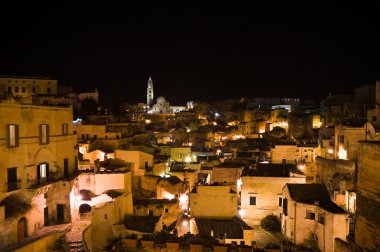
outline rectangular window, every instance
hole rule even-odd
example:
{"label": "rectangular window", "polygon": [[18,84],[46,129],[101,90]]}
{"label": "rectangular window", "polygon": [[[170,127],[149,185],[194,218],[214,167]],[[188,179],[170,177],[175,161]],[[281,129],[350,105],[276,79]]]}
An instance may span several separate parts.
{"label": "rectangular window", "polygon": [[49,181],[49,164],[47,163],[42,163],[37,166],[37,182],[38,184],[43,183]]}
{"label": "rectangular window", "polygon": [[252,196],[250,198],[250,205],[256,205],[256,197]]}
{"label": "rectangular window", "polygon": [[19,88],[17,87],[15,87],[15,93],[18,93],[19,92]]}
{"label": "rectangular window", "polygon": [[306,219],[316,220],[315,219],[315,213],[309,210],[306,210]]}
{"label": "rectangular window", "polygon": [[8,93],[12,93],[12,87],[10,86],[8,86]]}
{"label": "rectangular window", "polygon": [[287,206],[287,198],[284,198],[283,201],[283,213],[286,217],[287,215],[287,209],[288,211]]}
{"label": "rectangular window", "polygon": [[40,144],[48,144],[49,142],[49,125],[47,124],[41,124],[40,127]]}
{"label": "rectangular window", "polygon": [[18,125],[14,124],[9,124],[7,128],[8,134],[8,147],[17,147],[19,144],[19,132]]}
{"label": "rectangular window", "polygon": [[14,168],[8,168],[7,171],[8,187],[8,191],[12,191],[20,188],[18,187],[17,174],[17,169],[16,167]]}
{"label": "rectangular window", "polygon": [[282,204],[282,198],[279,198],[279,205],[281,208]]}
{"label": "rectangular window", "polygon": [[42,164],[41,164],[39,168],[40,168],[40,177],[42,178],[46,178],[47,174],[46,173],[46,167],[47,167],[46,163]]}
{"label": "rectangular window", "polygon": [[36,88],[34,87],[32,87],[32,93],[36,93]]}
{"label": "rectangular window", "polygon": [[67,123],[63,123],[62,126],[62,135],[68,135],[68,124]]}
{"label": "rectangular window", "polygon": [[65,158],[64,161],[64,176],[66,179],[69,175],[68,162],[68,158]]}
{"label": "rectangular window", "polygon": [[51,89],[49,88],[47,88],[47,93],[50,94],[51,93]]}
{"label": "rectangular window", "polygon": [[339,136],[339,141],[340,143],[344,143],[344,135],[340,135],[342,136]]}
{"label": "rectangular window", "polygon": [[372,121],[376,121],[377,119],[376,115],[375,117],[374,115],[372,118]]}
{"label": "rectangular window", "polygon": [[318,213],[318,221],[320,224],[324,224],[324,218],[323,214]]}
{"label": "rectangular window", "polygon": [[26,88],[24,87],[22,87],[22,93],[25,93],[26,92]]}

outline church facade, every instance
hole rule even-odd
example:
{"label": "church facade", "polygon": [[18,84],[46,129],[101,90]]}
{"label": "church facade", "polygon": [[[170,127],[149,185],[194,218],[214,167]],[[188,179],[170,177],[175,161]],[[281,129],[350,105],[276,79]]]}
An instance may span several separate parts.
{"label": "church facade", "polygon": [[153,104],[154,97],[153,82],[151,77],[150,76],[147,85],[147,103],[148,113],[151,114],[172,114],[180,112],[180,111],[187,110],[187,106],[170,106],[169,100],[168,102],[165,98],[166,97],[160,96],[158,97],[155,104]]}

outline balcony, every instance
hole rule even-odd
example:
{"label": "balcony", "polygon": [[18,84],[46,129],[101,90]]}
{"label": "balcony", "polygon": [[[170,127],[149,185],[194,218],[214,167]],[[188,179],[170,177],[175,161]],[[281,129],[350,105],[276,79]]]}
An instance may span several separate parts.
{"label": "balcony", "polygon": [[16,190],[21,189],[21,180],[19,179],[16,181],[10,181],[6,183],[7,185],[7,192],[15,191]]}
{"label": "balcony", "polygon": [[28,179],[27,182],[27,188],[32,189],[34,189],[39,188],[54,182],[60,179],[58,177],[58,172],[51,172],[50,171],[49,176],[45,177],[41,177],[38,181],[37,178],[32,179]]}
{"label": "balcony", "polygon": [[61,180],[64,181],[68,181],[72,180],[76,177],[82,172],[79,171],[75,171],[71,173],[70,173],[65,176],[64,175],[64,174],[56,172],[50,172],[48,177],[40,178],[40,180],[34,179],[28,179],[27,182],[27,188],[30,189],[36,189],[44,186]]}

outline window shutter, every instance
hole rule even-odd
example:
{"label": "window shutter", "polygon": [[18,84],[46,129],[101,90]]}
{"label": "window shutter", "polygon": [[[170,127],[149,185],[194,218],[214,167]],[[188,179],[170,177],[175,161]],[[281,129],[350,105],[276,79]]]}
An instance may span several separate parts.
{"label": "window shutter", "polygon": [[46,128],[46,144],[49,144],[49,126],[47,123]]}
{"label": "window shutter", "polygon": [[46,163],[46,178],[48,182],[50,180],[49,173],[49,163]]}
{"label": "window shutter", "polygon": [[8,124],[6,125],[7,139],[7,146],[9,149],[10,145],[10,125]]}
{"label": "window shutter", "polygon": [[40,146],[42,143],[42,124],[40,124],[39,127],[39,134]]}
{"label": "window shutter", "polygon": [[37,165],[37,183],[40,183],[40,177],[41,179],[40,171],[41,167],[40,169],[40,165]]}
{"label": "window shutter", "polygon": [[19,125],[15,125],[15,146],[19,146]]}

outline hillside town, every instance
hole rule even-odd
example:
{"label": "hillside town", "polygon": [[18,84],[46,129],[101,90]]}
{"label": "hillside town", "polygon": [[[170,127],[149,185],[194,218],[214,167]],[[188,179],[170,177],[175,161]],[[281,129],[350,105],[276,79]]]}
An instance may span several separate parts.
{"label": "hillside town", "polygon": [[61,85],[57,79],[38,76],[0,76],[0,160],[0,251],[39,251],[307,251],[336,252],[361,251],[378,251],[380,247],[380,216],[377,211],[380,206],[380,81],[359,84],[357,88],[346,94],[331,94],[318,100],[308,100],[301,97],[246,97],[208,102],[194,100],[174,105],[164,97],[155,95],[154,76],[146,78],[146,96],[137,104],[120,104],[115,108],[100,105],[99,98],[103,95],[95,88],[84,93],[77,93],[73,87]]}

